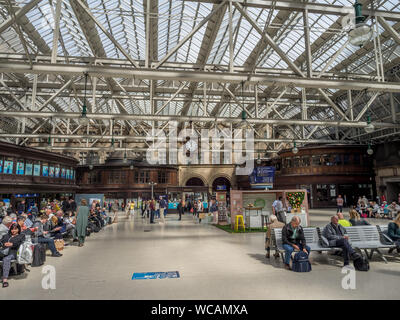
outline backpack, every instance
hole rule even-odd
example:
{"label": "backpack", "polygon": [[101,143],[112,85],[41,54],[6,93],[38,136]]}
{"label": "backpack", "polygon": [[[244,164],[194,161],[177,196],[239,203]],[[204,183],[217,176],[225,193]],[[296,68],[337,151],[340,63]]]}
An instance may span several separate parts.
{"label": "backpack", "polygon": [[362,255],[358,253],[355,253],[353,257],[353,262],[354,268],[358,271],[368,271],[370,267],[369,264],[368,260]]}
{"label": "backpack", "polygon": [[21,244],[17,252],[17,263],[20,264],[31,264],[33,259],[33,245],[31,241],[29,240]]}
{"label": "backpack", "polygon": [[311,264],[308,259],[308,254],[302,251],[300,251],[295,254],[292,265],[292,270],[296,272],[309,272],[312,270],[311,265]]}
{"label": "backpack", "polygon": [[44,245],[39,243],[35,245],[33,251],[33,259],[31,265],[33,267],[35,267],[43,265],[46,259],[45,252],[46,254],[46,250]]}

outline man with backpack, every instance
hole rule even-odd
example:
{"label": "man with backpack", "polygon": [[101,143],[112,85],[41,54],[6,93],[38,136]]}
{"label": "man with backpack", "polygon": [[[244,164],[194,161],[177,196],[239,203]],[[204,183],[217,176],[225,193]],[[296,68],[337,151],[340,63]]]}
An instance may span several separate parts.
{"label": "man with backpack", "polygon": [[304,232],[300,224],[301,220],[298,216],[294,216],[291,220],[291,222],[285,225],[282,229],[282,241],[283,247],[285,251],[285,269],[291,270],[290,263],[291,256],[294,251],[302,251],[308,254],[310,253],[310,248],[306,245],[306,241],[304,236]]}

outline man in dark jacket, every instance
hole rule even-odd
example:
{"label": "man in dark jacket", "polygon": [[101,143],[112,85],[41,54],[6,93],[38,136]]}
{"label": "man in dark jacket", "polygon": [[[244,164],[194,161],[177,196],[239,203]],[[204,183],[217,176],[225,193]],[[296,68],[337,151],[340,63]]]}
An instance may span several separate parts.
{"label": "man in dark jacket", "polygon": [[291,220],[291,222],[285,225],[282,229],[282,241],[283,247],[285,251],[285,267],[287,270],[291,270],[290,266],[290,262],[291,254],[295,251],[299,251],[301,250],[309,254],[311,249],[306,245],[306,241],[304,235],[303,229],[300,225],[301,220],[298,216],[294,216]]}
{"label": "man in dark jacket", "polygon": [[343,249],[344,261],[344,266],[349,265],[350,257],[354,254],[354,250],[350,244],[348,240],[349,238],[346,230],[343,226],[338,223],[338,216],[332,216],[331,221],[323,230],[322,234],[324,242],[328,242],[329,247],[335,247]]}

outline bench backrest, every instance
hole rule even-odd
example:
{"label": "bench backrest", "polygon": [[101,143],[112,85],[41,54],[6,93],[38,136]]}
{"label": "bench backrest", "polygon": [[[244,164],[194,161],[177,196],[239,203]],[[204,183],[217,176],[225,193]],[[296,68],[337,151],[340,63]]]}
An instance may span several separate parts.
{"label": "bench backrest", "polygon": [[[312,247],[318,247],[319,245],[319,238],[317,230],[317,228],[303,228],[305,238],[307,245],[311,246]],[[273,240],[278,249],[282,250],[283,249],[282,238],[282,229],[278,228],[274,228],[273,231],[273,236],[274,240]]]}
{"label": "bench backrest", "polygon": [[273,231],[273,240],[275,245],[279,250],[283,250],[282,237],[282,229],[278,228],[274,228]]}
{"label": "bench backrest", "polygon": [[307,245],[310,244],[319,244],[319,238],[318,233],[316,228],[312,227],[308,228],[303,228],[305,240]]}
{"label": "bench backrest", "polygon": [[354,245],[358,243],[358,244],[371,245],[376,245],[376,247],[379,247],[380,243],[380,238],[381,238],[378,230],[376,226],[370,225],[365,225],[363,226],[357,226],[347,227],[345,228],[349,236],[350,242]]}

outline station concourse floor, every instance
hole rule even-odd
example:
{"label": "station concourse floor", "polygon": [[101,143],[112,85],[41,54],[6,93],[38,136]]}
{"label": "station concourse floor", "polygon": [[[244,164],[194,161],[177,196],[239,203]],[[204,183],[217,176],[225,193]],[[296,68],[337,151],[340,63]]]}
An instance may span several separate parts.
{"label": "station concourse floor", "polygon": [[[375,253],[368,272],[356,272],[356,290],[342,288],[342,279],[345,275],[341,273],[342,259],[325,253],[321,254],[313,252],[311,258],[313,271],[309,273],[297,273],[284,270],[282,260],[273,258],[267,260],[265,256],[264,243],[265,233],[231,234],[210,225],[200,225],[194,222],[190,214],[185,214],[182,221],[178,221],[177,215],[167,215],[166,224],[148,224],[136,213],[134,218],[127,219],[121,211],[118,224],[114,224],[87,238],[84,247],[68,246],[63,250],[63,257],[59,258],[49,257],[49,250],[45,265],[54,265],[56,272],[56,289],[42,289],[42,267],[30,268],[31,272],[17,277],[10,277],[8,288],[0,288],[0,299],[147,299],[151,300],[166,299],[209,299],[213,300],[236,299],[266,300],[278,299],[400,299],[400,257],[385,255],[390,263],[386,264]],[[131,280],[134,272],[163,272],[166,271],[179,271],[181,278],[173,279]],[[310,210],[311,226],[324,226],[335,210],[316,210]],[[381,225],[388,220],[378,220]]]}

